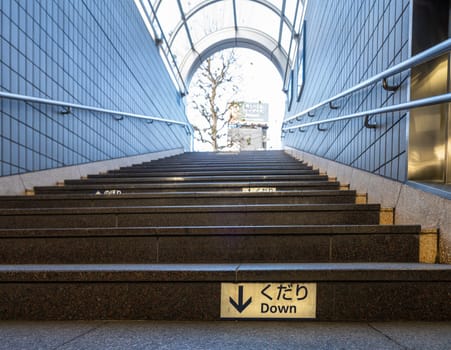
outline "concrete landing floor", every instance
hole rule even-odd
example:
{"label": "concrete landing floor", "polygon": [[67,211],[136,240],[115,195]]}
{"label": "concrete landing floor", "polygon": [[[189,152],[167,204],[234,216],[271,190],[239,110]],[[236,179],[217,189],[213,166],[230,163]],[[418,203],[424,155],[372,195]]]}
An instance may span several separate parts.
{"label": "concrete landing floor", "polygon": [[173,322],[151,321],[101,321],[59,322],[35,322],[1,321],[0,326],[0,349],[47,349],[51,350],[84,349],[94,350],[99,349],[209,349],[219,350],[260,349],[302,350],[341,349],[345,350],[356,349],[402,349],[451,350],[451,322],[401,322],[345,323],[283,322],[236,322],[232,321],[222,322]]}

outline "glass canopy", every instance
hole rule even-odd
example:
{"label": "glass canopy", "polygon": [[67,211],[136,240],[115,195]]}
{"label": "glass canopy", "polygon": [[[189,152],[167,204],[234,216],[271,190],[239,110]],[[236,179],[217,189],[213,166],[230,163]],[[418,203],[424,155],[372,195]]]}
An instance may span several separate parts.
{"label": "glass canopy", "polygon": [[284,88],[288,85],[289,75],[298,50],[299,40],[306,0],[134,0],[152,37],[160,47],[168,67],[173,74],[182,94],[186,93],[186,87],[195,71],[205,59],[214,53],[223,49],[235,47],[244,47],[258,51],[270,59],[274,64],[284,80]]}

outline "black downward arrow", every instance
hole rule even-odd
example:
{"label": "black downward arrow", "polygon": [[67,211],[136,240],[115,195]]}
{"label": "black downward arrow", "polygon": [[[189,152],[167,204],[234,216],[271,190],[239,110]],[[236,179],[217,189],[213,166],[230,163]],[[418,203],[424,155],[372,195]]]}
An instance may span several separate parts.
{"label": "black downward arrow", "polygon": [[238,293],[238,303],[236,303],[230,296],[229,299],[230,303],[232,304],[239,313],[241,313],[249,306],[252,301],[252,297],[250,297],[243,305],[243,291],[244,287],[243,286],[239,286]]}

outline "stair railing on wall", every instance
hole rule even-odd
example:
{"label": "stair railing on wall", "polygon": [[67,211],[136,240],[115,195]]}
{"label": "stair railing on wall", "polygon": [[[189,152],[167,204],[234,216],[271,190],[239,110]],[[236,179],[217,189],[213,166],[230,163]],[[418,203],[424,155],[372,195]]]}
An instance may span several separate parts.
{"label": "stair railing on wall", "polygon": [[364,111],[339,117],[326,119],[317,121],[304,123],[289,127],[285,127],[281,130],[286,131],[297,129],[303,129],[300,131],[305,131],[303,128],[311,126],[317,126],[319,131],[325,131],[328,129],[320,128],[319,125],[321,124],[325,124],[343,120],[351,119],[356,118],[365,117],[365,126],[368,128],[374,128],[377,126],[374,124],[370,124],[368,118],[372,115],[380,114],[397,111],[410,109],[449,102],[451,102],[451,93],[446,93],[448,94],[439,95],[422,99],[420,99],[400,104]]}
{"label": "stair railing on wall", "polygon": [[190,123],[169,119],[120,111],[112,110],[103,108],[71,103],[67,102],[36,97],[0,91],[0,98],[12,99],[32,103],[44,104],[58,106],[62,108],[59,114],[66,115],[71,114],[73,109],[87,110],[112,115],[115,120],[119,121],[126,117],[148,120],[149,123],[155,122],[163,122],[168,124],[168,126],[175,125],[183,126],[188,135],[193,135],[194,133],[193,129]]}
{"label": "stair railing on wall", "polygon": [[315,110],[327,104],[333,105],[333,102],[375,83],[381,82],[383,88],[389,91],[395,91],[400,86],[389,86],[386,79],[396,74],[431,60],[441,55],[451,51],[451,39],[448,39],[386,70],[338,94],[284,120],[282,130],[282,132],[289,132],[296,129],[303,131],[305,127],[316,126],[322,130],[326,130],[319,127],[320,124],[326,124],[342,120],[365,117],[365,126],[369,128],[375,128],[377,125],[369,123],[369,116],[379,114],[404,110],[442,103],[451,102],[451,93],[444,94],[430,97],[390,106],[355,113],[343,116],[288,126],[288,124],[295,120],[299,121],[303,116],[308,115],[310,118],[316,115]]}

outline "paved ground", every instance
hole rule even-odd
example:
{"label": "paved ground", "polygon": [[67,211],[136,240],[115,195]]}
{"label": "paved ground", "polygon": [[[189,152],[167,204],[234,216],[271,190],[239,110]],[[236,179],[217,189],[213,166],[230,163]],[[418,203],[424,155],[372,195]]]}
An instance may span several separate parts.
{"label": "paved ground", "polygon": [[281,322],[160,322],[142,321],[124,322],[98,321],[84,322],[0,322],[0,349],[50,349],[54,350],[83,349],[206,349],[224,350],[253,349],[279,349],[284,350],[297,349],[341,349],[345,350],[356,349],[408,349],[451,350],[451,322],[435,322],[345,323]]}

